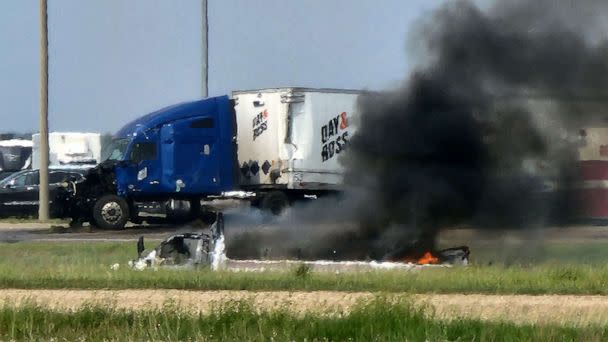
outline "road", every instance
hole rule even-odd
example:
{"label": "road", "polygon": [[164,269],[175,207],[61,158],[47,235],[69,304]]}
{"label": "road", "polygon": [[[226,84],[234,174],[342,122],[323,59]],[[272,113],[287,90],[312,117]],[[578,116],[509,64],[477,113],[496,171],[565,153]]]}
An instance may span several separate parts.
{"label": "road", "polygon": [[96,229],[88,227],[76,228],[70,228],[65,224],[12,223],[8,223],[0,222],[0,242],[10,243],[24,241],[45,241],[66,242],[99,241],[136,241],[140,235],[150,239],[163,239],[177,232],[195,231],[202,229],[192,226],[130,226],[123,230],[117,231],[112,231]]}
{"label": "road", "polygon": [[[199,222],[176,225],[136,225],[128,224],[124,230],[104,230],[87,226],[79,228],[69,228],[68,222],[39,223],[34,220],[9,220],[0,220],[0,242],[41,241],[72,242],[93,241],[135,241],[142,235],[149,239],[163,239],[173,234],[187,232],[198,232],[205,230],[207,226]],[[237,202],[232,202],[225,213],[226,224],[231,233],[242,232],[250,228],[257,229],[261,227],[276,228],[281,226],[278,221],[261,214],[259,210],[252,210],[248,206],[244,207],[240,204],[232,204]]]}
{"label": "road", "polygon": [[[43,241],[134,241],[143,235],[149,239],[162,239],[172,234],[184,232],[199,232],[206,228],[201,224],[196,223],[181,225],[130,225],[122,230],[103,230],[87,227],[70,229],[67,224],[43,224],[35,222],[22,222],[0,221],[0,242]],[[491,230],[460,228],[453,228],[442,231],[440,235],[440,241],[451,241],[455,244],[474,240],[478,243],[491,243],[497,240],[521,241],[541,239],[546,242],[557,243],[564,242],[608,242],[608,227],[581,225],[582,226],[552,227],[527,231],[523,230]],[[232,235],[249,231],[257,231],[294,230],[295,228],[290,224],[280,220],[271,220],[265,221],[257,217],[248,218],[244,215],[236,213],[226,213],[226,233]],[[297,229],[302,232],[306,232],[304,224],[300,224]],[[316,225],[315,229],[319,229],[324,225]]]}

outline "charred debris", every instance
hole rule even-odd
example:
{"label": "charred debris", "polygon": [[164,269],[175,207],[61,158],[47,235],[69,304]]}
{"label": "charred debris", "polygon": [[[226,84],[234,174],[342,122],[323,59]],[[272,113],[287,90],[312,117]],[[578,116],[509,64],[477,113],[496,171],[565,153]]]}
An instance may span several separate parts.
{"label": "charred debris", "polygon": [[157,247],[150,251],[145,251],[144,236],[140,237],[137,243],[137,250],[138,258],[134,260],[129,261],[128,265],[132,268],[138,270],[142,270],[149,267],[155,268],[160,266],[175,267],[187,267],[210,266],[216,270],[224,257],[224,222],[222,213],[217,213],[216,220],[210,227],[207,232],[195,233],[184,233],[171,236],[160,243]]}

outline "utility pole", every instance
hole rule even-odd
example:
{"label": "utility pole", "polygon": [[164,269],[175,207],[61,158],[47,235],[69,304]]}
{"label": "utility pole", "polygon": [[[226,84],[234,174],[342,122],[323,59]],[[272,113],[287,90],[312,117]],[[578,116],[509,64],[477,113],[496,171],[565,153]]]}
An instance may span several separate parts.
{"label": "utility pole", "polygon": [[202,97],[207,99],[208,95],[208,23],[207,0],[202,0]]}
{"label": "utility pole", "polygon": [[40,152],[39,187],[39,221],[48,221],[49,217],[49,209],[48,166],[49,162],[48,121],[48,36],[47,13],[47,0],[40,0],[40,79],[40,120],[39,124],[40,136]]}

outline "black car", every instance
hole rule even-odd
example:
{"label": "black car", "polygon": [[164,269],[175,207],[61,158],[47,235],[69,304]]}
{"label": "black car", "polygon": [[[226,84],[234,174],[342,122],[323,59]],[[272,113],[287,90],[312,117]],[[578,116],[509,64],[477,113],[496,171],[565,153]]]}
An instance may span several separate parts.
{"label": "black car", "polygon": [[[39,207],[39,170],[25,170],[16,173],[4,179],[0,180],[0,217],[22,217],[37,216]],[[75,169],[49,169],[49,187],[50,213],[52,217],[63,217],[66,209],[64,203],[57,200],[62,192],[62,183],[69,181],[75,181],[82,180],[83,176],[87,169],[73,168]]]}
{"label": "black car", "polygon": [[10,176],[16,172],[13,171],[0,171],[0,181]]}

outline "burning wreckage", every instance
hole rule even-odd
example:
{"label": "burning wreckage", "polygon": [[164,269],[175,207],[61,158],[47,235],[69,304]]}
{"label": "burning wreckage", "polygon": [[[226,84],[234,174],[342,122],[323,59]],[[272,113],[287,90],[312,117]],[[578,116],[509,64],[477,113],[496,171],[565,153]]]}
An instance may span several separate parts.
{"label": "burning wreckage", "polygon": [[224,226],[223,214],[218,212],[216,220],[211,226],[208,233],[183,233],[174,235],[161,242],[157,247],[146,253],[144,245],[144,238],[140,237],[137,246],[138,258],[128,262],[129,267],[135,270],[141,270],[160,267],[187,268],[202,266],[209,266],[212,270],[253,271],[285,270],[298,265],[306,265],[317,271],[361,271],[377,269],[401,269],[405,270],[431,266],[463,266],[468,265],[470,252],[469,248],[465,246],[450,248],[434,252],[428,251],[417,257],[406,258],[402,260],[376,261],[300,260],[293,259],[275,260],[239,260],[227,258],[225,253]]}
{"label": "burning wreckage", "polygon": [[143,236],[139,238],[137,245],[138,259],[129,261],[128,265],[133,269],[140,270],[150,267],[154,268],[159,266],[182,267],[193,267],[201,265],[209,265],[215,270],[219,268],[223,263],[225,259],[224,246],[224,223],[222,213],[218,213],[216,220],[211,226],[208,233],[185,233],[174,235],[161,242],[156,248],[148,252],[145,251],[144,240]]}

